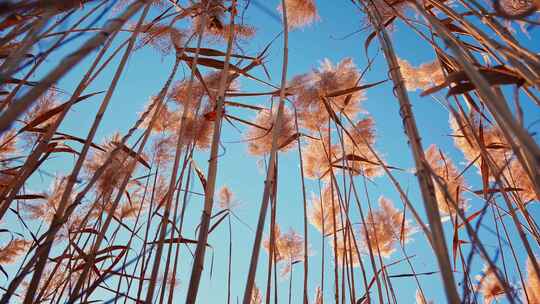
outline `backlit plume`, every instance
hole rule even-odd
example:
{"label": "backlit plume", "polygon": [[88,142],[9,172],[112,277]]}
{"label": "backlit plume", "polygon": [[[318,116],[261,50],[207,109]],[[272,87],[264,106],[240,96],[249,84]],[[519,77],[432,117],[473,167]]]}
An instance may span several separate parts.
{"label": "backlit plume", "polygon": [[376,255],[379,252],[382,257],[388,257],[396,250],[396,246],[401,239],[405,242],[407,242],[412,231],[412,228],[407,219],[404,220],[404,213],[396,209],[393,204],[389,199],[383,197],[379,197],[379,210],[372,210],[365,219],[366,223],[361,228],[361,237],[366,249],[368,243],[366,235],[366,227],[369,238],[369,244],[371,244],[371,248]]}
{"label": "backlit plume", "polygon": [[[436,145],[432,145],[425,151],[426,159],[434,174],[439,178],[438,182],[435,178],[433,180],[438,207],[440,212],[445,215],[457,213],[454,203],[457,203],[457,207],[464,210],[467,206],[467,202],[463,196],[463,192],[466,187],[464,179],[451,160],[438,149]],[[444,187],[439,186],[439,182],[445,185],[451,200],[445,194]]]}
{"label": "backlit plume", "polygon": [[[98,190],[105,194],[109,193],[119,186],[125,176],[131,171],[128,165],[133,162],[133,158],[120,146],[120,137],[117,133],[103,145],[105,151],[97,150],[85,164],[85,169],[89,177],[93,176],[100,167],[105,164],[107,159],[112,156],[111,160],[104,170],[97,183]],[[138,161],[134,164],[137,165]]]}
{"label": "backlit plume", "polygon": [[349,131],[352,139],[348,136],[345,136],[345,152],[343,156],[347,161],[348,165],[352,170],[353,175],[363,175],[369,177],[375,177],[382,174],[382,168],[374,154],[370,150],[368,145],[372,146],[375,142],[375,137],[374,122],[372,117],[368,117],[358,121],[353,129]]}
{"label": "backlit plume", "polygon": [[32,242],[28,240],[20,239],[14,239],[7,244],[7,245],[0,249],[0,264],[3,265],[15,263],[22,254],[26,253],[30,246]]}
{"label": "backlit plume", "polygon": [[136,46],[136,49],[139,49],[145,46],[149,45],[159,51],[162,55],[166,55],[170,54],[173,49],[177,49],[183,47],[183,38],[185,34],[180,30],[172,26],[159,24],[154,24],[150,23],[141,26],[141,34]]}
{"label": "backlit plume", "polygon": [[337,252],[337,259],[338,265],[350,265],[356,267],[360,265],[360,258],[358,254],[359,251],[355,245],[353,238],[354,237],[351,231],[349,229],[346,237],[344,237],[344,233],[337,233],[335,236],[335,244],[333,238],[328,238],[328,242],[329,242],[332,248],[332,253],[335,255]]}
{"label": "backlit plume", "polygon": [[235,206],[234,194],[230,189],[229,187],[225,186],[224,186],[219,190],[218,199],[220,208],[225,209],[231,209]]}
{"label": "backlit plume", "polygon": [[[315,131],[327,126],[329,115],[321,98],[326,96],[331,93],[352,88],[357,86],[360,76],[356,67],[351,58],[345,58],[334,66],[330,60],[326,59],[322,62],[320,67],[308,73],[294,77],[290,84],[292,91],[295,95],[295,105],[297,109],[301,124],[305,127]],[[338,114],[343,112],[353,119],[360,110],[359,103],[365,99],[363,91],[356,91],[348,95],[342,95],[334,97],[330,97],[327,99],[333,110]]]}
{"label": "backlit plume", "polygon": [[412,66],[409,62],[405,60],[399,59],[399,63],[402,74],[405,81],[405,85],[408,91],[425,90],[435,85],[443,83],[445,79],[441,68],[438,62],[436,61],[425,63],[417,67]]}
{"label": "backlit plume", "polygon": [[322,199],[315,195],[312,196],[308,213],[308,218],[311,224],[324,235],[332,234],[343,227],[342,214],[337,194],[337,190],[333,189],[333,194],[331,186],[326,185],[322,191]]}
{"label": "backlit plume", "polygon": [[[317,8],[313,0],[286,0],[285,3],[287,10],[287,18],[289,29],[301,27],[308,25],[318,19]],[[277,10],[282,11],[282,7],[283,6],[279,5]]]}
{"label": "backlit plume", "polygon": [[[474,162],[475,166],[480,167],[480,158],[481,150],[476,138],[480,138],[480,119],[478,114],[471,114],[468,120],[461,116],[459,121],[452,116],[450,118],[450,125],[453,132],[454,142],[457,147],[461,150],[465,157],[470,162]],[[511,157],[511,151],[509,146],[505,140],[502,131],[496,126],[490,126],[484,121],[482,121],[482,129],[484,145],[487,151],[499,168],[503,168]]]}
{"label": "backlit plume", "polygon": [[158,109],[156,102],[156,98],[152,97],[149,103],[143,113],[148,111],[153,104],[152,110],[147,114],[145,119],[141,125],[141,127],[145,129],[150,127],[151,122],[152,123],[152,132],[162,133],[165,132],[173,132],[177,131],[181,117],[181,112],[172,110],[170,106],[166,104],[159,107],[159,112],[156,117],[153,123],[152,120],[154,117],[155,113]]}
{"label": "backlit plume", "polygon": [[526,203],[535,200],[539,200],[536,194],[534,185],[521,164],[517,159],[513,159],[508,166],[508,168],[504,170],[503,174],[506,178],[512,188],[519,188],[520,190],[515,192],[519,197],[522,202]]}
{"label": "backlit plume", "polygon": [[[48,90],[44,95],[39,98],[34,106],[25,114],[24,119],[25,123],[29,123],[33,122],[36,118],[41,117],[54,108],[58,106],[58,97],[56,92],[52,90]],[[25,147],[30,147],[35,144],[38,139],[42,136],[42,132],[23,132],[21,138],[23,143]],[[34,128],[39,129],[45,129],[49,126],[55,123],[58,118],[58,115],[55,115],[43,122],[34,126]]]}
{"label": "backlit plume", "polygon": [[[223,0],[209,0],[207,1],[203,1],[199,4],[194,4],[199,7],[199,11],[193,19],[192,23],[193,23],[192,27],[194,31],[199,32],[202,30],[203,14],[202,10],[208,7],[207,14],[206,26],[204,32],[213,38],[219,40],[226,40],[229,32],[232,25],[225,22],[225,19],[229,20],[228,15],[226,18],[226,12],[228,8]],[[235,37],[244,39],[251,38],[256,33],[255,28],[238,22],[234,25]]]}
{"label": "backlit plume", "polygon": [[369,6],[369,9],[374,10],[375,8],[380,15],[384,23],[391,18],[399,15],[404,16],[407,8],[409,8],[407,1],[401,0],[373,0],[367,2]]}
{"label": "backlit plume", "polygon": [[330,169],[331,164],[335,162],[341,154],[341,150],[338,145],[330,145],[328,138],[321,140],[309,139],[308,145],[304,147],[302,151],[302,157],[305,177],[313,179],[322,179],[320,178],[329,179],[331,176]]}
{"label": "backlit plume", "polygon": [[493,269],[486,265],[483,270],[483,275],[479,275],[475,278],[479,281],[479,291],[482,295],[484,299],[484,304],[490,304],[494,302],[498,302],[497,299],[501,297],[504,293],[504,289],[502,285],[498,280]]}
{"label": "backlit plume", "polygon": [[[277,114],[277,107],[272,111],[265,109],[259,112],[254,122],[258,127],[254,126],[250,126],[247,133],[246,138],[249,142],[248,146],[248,150],[250,154],[259,156],[270,153],[272,144],[272,132]],[[289,109],[284,108],[281,124],[280,132],[277,136],[277,146],[279,150],[286,151],[294,147],[296,140],[291,140],[296,131],[293,114]]]}
{"label": "backlit plume", "polygon": [[[276,224],[274,231],[274,236],[276,259],[278,262],[282,261],[286,263],[281,272],[281,276],[287,275],[291,270],[293,264],[299,261],[302,261],[304,257],[304,240],[300,234],[299,234],[291,228],[287,233],[281,234],[280,230],[278,225]],[[263,246],[268,252],[270,248],[270,238],[264,241]]]}

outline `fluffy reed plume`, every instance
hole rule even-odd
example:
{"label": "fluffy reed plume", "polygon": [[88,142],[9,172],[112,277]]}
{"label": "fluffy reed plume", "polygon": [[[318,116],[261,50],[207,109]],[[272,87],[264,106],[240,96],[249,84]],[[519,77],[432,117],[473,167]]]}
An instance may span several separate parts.
{"label": "fluffy reed plume", "polygon": [[[183,46],[183,41],[185,33],[181,30],[169,25],[157,24],[146,24],[141,26],[141,34],[139,39],[137,42],[136,49],[140,49],[144,47],[149,45],[158,51],[163,55],[169,55],[172,50],[180,48]],[[132,27],[133,30],[136,27]]]}
{"label": "fluffy reed plume", "polygon": [[[172,110],[170,105],[166,104],[160,107],[158,115],[152,126],[152,131],[158,133],[173,132],[177,131],[181,117],[181,112]],[[145,129],[149,127],[155,112],[158,110],[155,104],[152,110],[146,117],[141,126],[141,128]],[[155,102],[155,97],[152,97],[149,102],[146,106],[144,111],[139,115],[141,115],[148,111],[149,107]]]}
{"label": "fluffy reed plume", "polygon": [[342,218],[343,214],[342,214],[337,194],[337,190],[333,189],[334,193],[332,193],[332,188],[327,184],[322,191],[322,198],[312,194],[312,196],[308,213],[308,218],[311,224],[324,235],[329,235],[334,233],[334,231],[340,230],[343,226]]}
{"label": "fluffy reed plume", "polygon": [[115,216],[119,219],[132,219],[136,217],[140,209],[141,210],[144,206],[139,202],[130,202],[129,200],[121,203],[121,205],[119,209],[115,210]]}
{"label": "fluffy reed plume", "polygon": [[497,278],[493,269],[486,265],[483,270],[483,275],[477,275],[476,278],[479,282],[478,289],[479,293],[483,296],[484,300],[484,304],[489,304],[494,302],[498,302],[498,299],[505,293],[504,288],[497,279]]}
{"label": "fluffy reed plume", "polygon": [[416,304],[433,304],[433,302],[431,301],[427,301],[421,291],[417,289],[415,294]]}
{"label": "fluffy reed plume", "polygon": [[[272,144],[272,130],[277,114],[277,108],[275,106],[273,110],[262,109],[257,115],[254,122],[259,127],[250,126],[246,135],[246,139],[249,141],[248,146],[248,152],[252,155],[260,156],[270,153]],[[277,144],[280,150],[285,152],[293,148],[296,142],[294,139],[296,132],[293,113],[288,108],[284,108],[283,116],[282,116],[280,132],[277,136]]]}
{"label": "fluffy reed plume", "polygon": [[540,278],[535,271],[531,261],[528,259],[526,264],[527,270],[527,281],[524,287],[526,291],[527,295],[524,294],[523,297],[525,303],[528,297],[528,303],[533,304],[540,304]]}
{"label": "fluffy reed plume", "polygon": [[27,252],[31,245],[32,241],[21,239],[13,239],[5,246],[0,249],[0,265],[12,264],[16,262],[19,257]]}
{"label": "fluffy reed plume", "polygon": [[[55,107],[59,105],[57,93],[51,89],[47,93],[40,97],[34,106],[26,113],[25,113],[23,121],[26,124],[33,122],[37,117],[39,117]],[[29,132],[23,132],[21,138],[25,148],[29,148],[33,146],[42,134],[41,132],[36,132],[32,130],[27,131]],[[45,121],[33,127],[36,129],[46,130],[48,126],[55,123],[59,115],[54,115],[56,116],[51,117]]]}
{"label": "fluffy reed plume", "polygon": [[368,234],[371,247],[374,253],[378,253],[379,252],[382,257],[390,257],[392,253],[396,250],[396,246],[401,240],[405,242],[409,241],[413,229],[408,220],[404,219],[404,213],[396,209],[390,200],[381,196],[379,199],[379,210],[371,210],[365,220],[368,221],[361,228],[361,234],[362,242],[367,245],[363,248],[367,248],[368,241],[366,234]]}
{"label": "fluffy reed plume", "polygon": [[[225,40],[228,34],[231,25],[224,22],[225,13],[230,9],[226,5],[223,0],[208,0],[194,6],[198,6],[199,13],[194,16],[192,22],[192,30],[195,32],[200,32],[202,25],[202,17],[203,15],[202,10],[208,5],[206,25],[204,30],[205,34],[209,35],[215,39],[221,40]],[[234,24],[235,38],[241,38],[245,39],[253,37],[256,31],[253,27],[241,24]]]}
{"label": "fluffy reed plume", "polygon": [[[497,166],[499,170],[503,170],[502,174],[509,183],[511,188],[519,188],[520,190],[515,192],[523,202],[527,202],[538,199],[534,190],[534,186],[519,161],[512,157],[512,151],[510,147],[507,143],[500,129],[496,126],[487,127],[483,126],[482,130],[485,148]],[[455,118],[451,117],[449,122],[454,133],[454,141],[456,145],[463,153],[466,159],[470,162],[474,161],[475,166],[480,167],[480,155],[481,151],[480,147],[475,140],[473,134],[480,135],[480,123],[478,115],[472,115],[471,119],[474,124],[474,129],[468,124],[461,128]],[[489,179],[493,179],[492,174]]]}
{"label": "fluffy reed plume", "polygon": [[10,160],[16,155],[17,151],[17,139],[15,130],[9,130],[0,135],[0,189],[7,187],[12,179],[13,178],[14,168],[11,168],[13,161]]}
{"label": "fluffy reed plume", "polygon": [[251,295],[251,299],[250,304],[262,304],[262,295],[260,290],[258,287],[254,286]]}
{"label": "fluffy reed plume", "polygon": [[382,17],[383,23],[389,20],[389,19],[398,15],[404,16],[406,11],[410,7],[406,1],[402,0],[371,0],[366,2],[368,5],[368,9],[373,10],[377,10],[381,17]]}
{"label": "fluffy reed plume", "polygon": [[17,151],[17,141],[16,132],[15,130],[12,130],[5,132],[0,135],[0,159],[4,161],[13,156]]}
{"label": "fluffy reed plume", "polygon": [[405,85],[408,91],[425,90],[435,85],[443,83],[445,81],[445,77],[439,64],[437,60],[428,63],[424,63],[417,67],[412,66],[407,60],[398,59],[400,67],[403,77],[405,81]]}
{"label": "fluffy reed plume", "polygon": [[352,139],[348,136],[346,136],[344,141],[345,151],[343,157],[348,161],[348,165],[352,170],[353,175],[363,175],[369,177],[375,177],[382,174],[382,168],[379,164],[375,156],[368,147],[368,144],[373,146],[375,142],[375,138],[374,121],[372,117],[367,117],[357,122],[355,128],[349,131],[351,135]]}
{"label": "fluffy reed plume", "polygon": [[448,199],[444,190],[434,178],[435,193],[439,210],[442,215],[454,215],[457,211],[452,201],[454,201],[459,209],[465,209],[467,206],[467,202],[463,195],[463,193],[466,188],[465,180],[450,159],[438,149],[436,145],[432,145],[425,151],[426,159],[434,173],[444,184],[452,200]]}
{"label": "fluffy reed plume", "polygon": [[[213,121],[212,121],[204,116],[194,116],[189,113],[184,122],[184,131],[182,139],[182,144],[185,145],[193,144],[199,149],[209,149],[211,141],[213,132]],[[177,134],[174,134],[174,143],[177,139]]]}
{"label": "fluffy reed plume", "polygon": [[175,151],[175,144],[173,136],[165,135],[163,136],[158,136],[153,139],[151,148],[151,152],[152,158],[155,162],[159,164],[166,165],[173,160]]}
{"label": "fluffy reed plume", "polygon": [[[301,124],[305,127],[315,131],[325,127],[328,122],[329,115],[321,99],[329,94],[342,90],[353,88],[357,85],[360,76],[356,67],[351,58],[345,58],[334,66],[329,59],[323,60],[319,68],[305,74],[294,77],[289,85],[295,94],[294,103],[297,109]],[[359,103],[366,98],[363,91],[356,91],[348,95],[342,95],[328,99],[330,105],[336,113],[345,113],[352,119],[360,110]]]}
{"label": "fluffy reed plume", "polygon": [[[285,4],[287,8],[287,16],[289,29],[297,28],[305,26],[310,24],[317,20],[318,18],[317,8],[313,0],[286,0]],[[282,7],[283,6],[279,5],[277,10],[282,11]]]}
{"label": "fluffy reed plume", "polygon": [[235,207],[236,204],[234,194],[228,186],[224,186],[219,190],[218,199],[218,200],[220,208],[229,210]]}
{"label": "fluffy reed plume", "polygon": [[509,183],[512,188],[518,188],[519,190],[515,192],[519,197],[522,202],[526,203],[535,200],[540,200],[540,198],[536,196],[535,188],[529,177],[521,164],[517,159],[512,159],[507,168],[503,172],[503,174]]}
{"label": "fluffy reed plume", "polygon": [[[214,99],[218,91],[222,73],[218,71],[216,72],[211,72],[205,75],[204,75],[202,83],[199,79],[195,79],[191,85],[191,92],[190,87],[189,80],[185,80],[177,82],[172,89],[169,97],[184,108],[196,109],[200,106],[203,107],[205,106],[213,108],[214,106]],[[236,80],[227,84],[227,91],[234,91],[239,89],[239,84]]]}
{"label": "fluffy reed plume", "polygon": [[[286,263],[282,269],[280,273],[281,276],[284,276],[290,273],[293,264],[303,260],[304,256],[304,241],[303,237],[291,228],[290,228],[288,232],[282,235],[278,225],[276,224],[274,231],[274,239],[275,245],[274,249],[276,254],[276,261],[282,261]],[[270,247],[270,240],[269,238],[263,242],[264,248],[268,251]]]}
{"label": "fluffy reed plume", "polygon": [[32,220],[43,220],[46,222],[50,222],[56,212],[63,194],[67,180],[66,177],[55,177],[46,196],[46,199],[40,201],[39,203],[27,202],[24,203],[23,208],[25,217]]}
{"label": "fluffy reed plume", "polygon": [[115,152],[114,155],[97,182],[96,186],[99,192],[106,195],[112,192],[115,188],[119,186],[125,176],[131,171],[128,165],[133,159],[127,152],[119,146],[120,140],[120,134],[115,134],[103,144],[104,151],[98,150],[93,153],[90,160],[86,161],[84,167],[85,171],[89,177],[93,176],[98,169],[105,164],[106,160]]}
{"label": "fluffy reed plume", "polygon": [[332,253],[335,254],[337,253],[337,257],[338,265],[344,265],[342,264],[350,265],[356,267],[360,265],[360,257],[358,253],[357,249],[354,243],[353,237],[355,237],[352,232],[349,231],[346,238],[343,233],[337,233],[335,236],[335,244],[333,238],[329,238],[328,241],[332,248]]}
{"label": "fluffy reed plume", "polygon": [[511,157],[511,152],[510,148],[504,139],[502,132],[497,126],[490,126],[486,125],[486,122],[480,120],[479,115],[470,113],[470,123],[462,117],[459,122],[452,116],[450,116],[450,125],[453,132],[454,142],[457,147],[461,150],[465,157],[470,162],[474,162],[474,166],[480,167],[480,161],[481,149],[475,138],[480,138],[480,126],[482,123],[482,129],[484,145],[488,153],[499,168],[504,168]]}
{"label": "fluffy reed plume", "polygon": [[[69,270],[65,268],[65,265],[60,266],[55,272],[53,268],[52,263],[51,263],[46,266],[46,269],[42,277],[43,279],[39,284],[37,289],[41,295],[43,293],[43,298],[47,299],[51,297],[55,294],[59,292],[66,282],[70,281],[70,272]],[[25,294],[29,284],[30,283],[25,281],[21,284],[24,292],[21,294]]]}
{"label": "fluffy reed plume", "polygon": [[341,148],[337,145],[330,145],[329,139],[326,137],[321,140],[310,140],[307,146],[302,150],[302,158],[304,165],[304,173],[305,177],[313,179],[320,179],[322,178],[327,179],[331,177],[330,170],[331,164],[335,162],[341,154]]}

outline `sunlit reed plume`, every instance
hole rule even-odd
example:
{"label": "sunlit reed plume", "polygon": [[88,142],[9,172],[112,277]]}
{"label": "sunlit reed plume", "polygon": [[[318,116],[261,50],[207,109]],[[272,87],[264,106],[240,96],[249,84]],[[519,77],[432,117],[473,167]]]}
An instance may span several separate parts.
{"label": "sunlit reed plume", "polygon": [[[287,8],[287,16],[289,28],[290,29],[302,27],[310,24],[317,20],[318,18],[317,8],[313,0],[286,0],[285,4]],[[281,3],[278,7],[278,11],[282,11]]]}
{"label": "sunlit reed plume", "polygon": [[[172,110],[170,105],[162,105],[159,109],[158,115],[154,121],[152,127],[152,131],[159,133],[166,132],[175,132],[179,126],[179,122],[181,118],[181,112]],[[158,110],[157,105],[154,105],[151,112],[146,115],[146,118],[140,126],[145,129],[149,127],[155,113]],[[141,115],[147,111],[151,105],[155,103],[156,98],[152,97],[147,105]]]}
{"label": "sunlit reed plume", "polygon": [[0,264],[4,265],[8,264],[12,264],[16,262],[21,255],[26,253],[32,243],[32,241],[21,239],[13,239],[6,245],[0,249]]}
{"label": "sunlit reed plume", "polygon": [[[321,98],[325,97],[332,93],[343,90],[350,89],[356,86],[360,76],[356,67],[351,58],[345,58],[334,66],[329,59],[324,59],[319,68],[305,74],[294,77],[289,85],[295,95],[294,101],[297,109],[301,124],[305,127],[315,131],[325,127],[328,122],[329,115]],[[334,112],[339,113],[343,112],[353,119],[360,110],[359,103],[365,99],[364,91],[358,90],[347,95],[343,94],[339,96],[327,98]]]}
{"label": "sunlit reed plume", "polygon": [[302,158],[304,165],[304,171],[305,177],[312,179],[321,179],[319,178],[329,179],[331,176],[330,170],[331,164],[335,162],[341,154],[341,150],[338,145],[331,145],[327,137],[322,140],[309,139],[308,144],[303,149],[302,154]]}
{"label": "sunlit reed plume", "polygon": [[519,190],[514,192],[519,196],[520,200],[525,203],[535,200],[539,199],[536,194],[534,185],[521,164],[516,158],[510,161],[508,167],[504,170],[503,174],[506,178],[512,188],[516,188]]}
{"label": "sunlit reed plume", "polygon": [[417,67],[412,66],[408,61],[399,58],[399,63],[402,74],[405,81],[405,85],[408,91],[425,90],[435,85],[442,84],[445,80],[442,70],[438,62],[434,61],[422,64]]}
{"label": "sunlit reed plume", "polygon": [[[119,186],[125,176],[131,171],[128,165],[129,163],[133,163],[133,158],[123,149],[119,146],[120,140],[120,134],[115,134],[103,144],[104,151],[95,149],[90,160],[86,161],[85,166],[85,170],[89,176],[93,176],[98,169],[106,162],[110,155],[114,155],[109,163],[105,168],[103,173],[97,183],[97,188],[101,193],[105,194],[109,193]],[[137,161],[135,165],[139,165]]]}
{"label": "sunlit reed plume", "polygon": [[390,257],[396,249],[396,247],[400,241],[408,242],[412,233],[412,227],[408,220],[404,218],[404,213],[396,209],[390,200],[381,196],[379,199],[379,210],[371,210],[365,220],[368,222],[361,226],[361,238],[365,249],[367,245],[366,227],[370,243],[372,249],[375,254],[379,253],[383,257]]}
{"label": "sunlit reed plume", "polygon": [[[434,173],[439,178],[439,182],[434,178],[435,193],[439,210],[444,215],[454,215],[456,212],[455,202],[459,209],[465,209],[467,206],[467,202],[463,195],[463,193],[466,188],[465,180],[464,179],[453,163],[445,154],[440,151],[436,145],[432,145],[425,151],[426,159]],[[445,194],[444,188],[445,186],[451,199]],[[439,184],[442,182],[444,187]]]}
{"label": "sunlit reed plume", "polygon": [[[253,123],[259,127],[250,126],[245,137],[249,141],[248,146],[248,151],[250,154],[259,156],[270,153],[272,145],[272,131],[277,114],[277,107],[274,107],[273,111],[265,109],[259,111]],[[285,108],[282,116],[280,132],[277,136],[277,146],[282,151],[287,151],[294,147],[296,141],[293,137],[296,133],[293,114],[289,109]]]}
{"label": "sunlit reed plume", "polygon": [[356,248],[353,238],[357,238],[350,230],[346,230],[347,234],[340,232],[335,235],[335,244],[333,237],[328,238],[328,241],[331,246],[333,255],[337,253],[337,260],[339,265],[344,265],[342,264],[350,265],[357,268],[360,264],[360,257],[358,254],[360,250]]}
{"label": "sunlit reed plume", "polygon": [[308,213],[308,218],[311,224],[324,235],[333,234],[335,230],[339,230],[343,227],[342,220],[342,214],[337,194],[337,189],[333,189],[327,184],[322,191],[322,199],[316,195],[312,195]]}
{"label": "sunlit reed plume", "polygon": [[[276,261],[280,262],[284,262],[285,264],[280,273],[281,276],[284,276],[290,273],[292,266],[296,263],[303,260],[304,256],[304,241],[303,237],[291,228],[290,228],[288,232],[282,235],[278,225],[276,225],[274,231],[274,239],[275,245],[274,249],[276,254]],[[270,247],[270,237],[263,242],[263,244],[265,249],[268,251]]]}
{"label": "sunlit reed plume", "polygon": [[[225,14],[229,9],[223,0],[209,0],[195,5],[199,10],[198,14],[193,19],[192,30],[200,33],[202,25],[202,9],[208,5],[206,25],[204,32],[212,37],[212,38],[220,40],[225,40],[228,34],[231,25],[224,21]],[[244,39],[251,38],[256,32],[253,27],[239,23],[234,25],[235,33],[235,37]],[[206,3],[209,1],[209,4]]]}
{"label": "sunlit reed plume", "polygon": [[[49,111],[59,105],[58,96],[57,92],[52,90],[48,90],[46,94],[45,94],[39,98],[34,106],[26,113],[24,117],[24,121],[26,124],[34,122],[36,118],[44,116]],[[45,121],[47,122],[40,123],[36,125],[28,132],[23,132],[21,138],[26,149],[33,146],[47,128],[47,127],[56,122],[58,115],[56,115]]]}
{"label": "sunlit reed plume", "polygon": [[465,157],[470,162],[474,162],[475,166],[480,167],[480,162],[481,149],[475,138],[480,138],[480,127],[482,124],[483,144],[487,151],[499,168],[504,168],[511,157],[511,152],[510,148],[504,139],[502,132],[497,126],[490,126],[484,121],[482,121],[478,114],[470,114],[470,122],[463,117],[461,117],[461,124],[452,116],[450,116],[450,124],[453,134],[455,145],[461,150]]}
{"label": "sunlit reed plume", "polygon": [[180,48],[183,46],[183,39],[185,35],[182,31],[172,26],[160,24],[146,24],[141,26],[141,36],[137,42],[136,49],[144,48],[142,47],[149,45],[158,51],[163,55],[167,55],[171,53],[172,50]]}
{"label": "sunlit reed plume", "polygon": [[370,149],[368,145],[374,146],[375,138],[374,121],[372,117],[368,117],[358,121],[353,129],[349,131],[352,139],[348,136],[345,136],[344,144],[345,148],[344,159],[348,161],[348,165],[352,170],[353,175],[363,175],[369,177],[375,177],[382,174],[382,166],[378,163],[377,159]]}
{"label": "sunlit reed plume", "polygon": [[479,293],[483,296],[484,300],[484,304],[490,304],[494,302],[498,302],[498,299],[505,293],[504,288],[497,278],[494,271],[490,267],[486,265],[483,270],[483,275],[477,275],[476,278],[479,282],[478,289]]}
{"label": "sunlit reed plume", "polygon": [[236,205],[236,203],[234,194],[228,186],[224,186],[219,190],[218,199],[218,200],[220,208],[229,210],[234,208]]}

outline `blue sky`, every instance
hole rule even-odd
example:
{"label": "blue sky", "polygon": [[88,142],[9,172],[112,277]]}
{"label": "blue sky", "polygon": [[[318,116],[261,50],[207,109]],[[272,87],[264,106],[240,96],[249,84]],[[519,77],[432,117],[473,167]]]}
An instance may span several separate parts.
{"label": "blue sky", "polygon": [[[358,32],[364,23],[362,15],[350,1],[329,1],[317,0],[320,20],[308,27],[290,33],[288,79],[317,67],[325,57],[336,63],[345,57],[352,57],[360,71],[366,67],[367,61],[364,51],[364,42],[370,30]],[[150,96],[155,95],[166,80],[174,61],[173,56],[162,56],[153,49],[148,47],[138,51],[131,57],[98,132],[96,142],[100,142],[114,131],[125,133],[136,120]],[[233,190],[240,205],[234,212],[254,230],[260,204],[265,174],[258,164],[259,159],[247,155],[246,143],[228,143],[244,137],[225,123],[222,140],[226,150],[219,163],[217,189],[226,184]],[[390,82],[368,90],[362,106],[375,119],[377,134],[376,147],[390,165],[408,169],[413,167],[397,104]],[[279,157],[279,192],[276,222],[285,230],[291,227],[299,232],[303,231],[303,209],[297,150],[293,149],[287,153],[281,153]],[[451,157],[461,170],[465,166],[462,154],[454,147],[448,122],[448,113],[441,104],[429,97],[422,98],[415,91],[410,95],[425,149],[434,142]],[[199,292],[199,303],[224,303],[226,292],[228,237],[226,226],[222,224],[210,237],[209,242],[214,249],[207,251],[206,267]],[[254,236],[252,231],[233,219],[233,272],[232,281],[233,299],[241,299]],[[281,31],[281,23],[252,4],[244,21],[257,29],[257,35],[251,40],[240,43],[247,55],[255,55]],[[397,23],[391,34],[398,54],[415,65],[435,59],[432,50],[402,23]],[[82,102],[74,107],[61,127],[64,132],[85,137],[103,95]],[[417,272],[436,271],[436,262],[421,233],[415,233],[412,241],[406,244],[406,249]],[[320,262],[321,256],[320,233],[310,225],[308,233],[311,242],[309,293],[311,298],[320,282]],[[380,177],[368,185],[373,203],[381,194],[390,199],[402,210],[402,204],[397,193],[386,177]],[[279,84],[282,58],[282,41],[281,36],[271,47],[267,61],[272,83]],[[202,199],[192,195],[187,212],[184,237],[195,238],[195,229],[200,217]],[[443,290],[438,274],[419,278],[427,297],[437,303],[445,303]],[[410,278],[396,278],[392,280],[399,303],[413,303],[416,286]],[[399,180],[408,191],[411,200],[423,216],[423,206],[418,191],[415,176],[408,171],[395,173]],[[188,284],[192,260],[188,250],[182,249],[180,283],[176,293],[176,301],[183,302]],[[71,93],[94,57],[91,56],[60,81],[58,88]],[[387,79],[387,71],[383,56],[380,51],[372,68],[366,75],[364,82],[369,83]],[[66,174],[73,164],[72,157],[61,157],[47,162],[46,169],[49,173]],[[333,268],[330,248],[326,242],[326,279],[325,300],[333,299],[332,282]],[[296,264],[293,276],[293,303],[299,303],[302,295],[302,264]],[[114,72],[114,68],[108,68],[85,93],[106,90]],[[528,102],[523,101],[526,125],[540,118],[540,109]],[[256,284],[263,287],[266,283],[267,254],[262,250]],[[264,86],[242,79],[241,90],[249,92],[268,91]],[[75,41],[47,62],[46,68],[55,67],[61,57],[78,45]],[[36,175],[32,179],[30,188],[41,189],[48,186],[50,179]],[[526,45],[538,49],[538,30],[531,30],[529,39],[519,34]],[[480,182],[475,168],[466,174],[470,188],[479,189]],[[288,279],[279,279],[279,303],[287,299]],[[411,273],[404,262],[389,269],[390,274]],[[206,170],[208,151],[200,151],[196,157],[198,164]],[[243,98],[243,103],[269,105],[269,101],[263,98]],[[488,248],[495,248],[496,243],[490,234],[485,231],[481,234]],[[279,1],[258,1],[262,5],[275,13]],[[318,192],[317,182],[309,180],[308,195]],[[189,77],[189,69],[183,65],[176,78]],[[477,211],[481,206],[479,200],[470,199],[471,211]],[[357,280],[357,294],[363,294],[358,267],[355,276]],[[377,53],[378,43],[373,41],[369,52],[371,56]],[[399,251],[384,262],[401,259],[402,255]],[[244,117],[255,118],[255,113],[237,111]],[[480,271],[482,263],[474,263],[474,271]],[[210,47],[224,50],[224,45],[216,44]],[[213,272],[211,278],[209,271],[213,254]],[[518,250],[520,261],[524,262],[524,254]],[[264,77],[263,71],[253,72],[257,76]],[[193,185],[200,191],[200,186],[196,180]],[[445,222],[445,229],[451,229],[450,223]],[[538,207],[533,207],[533,212],[538,215]],[[361,179],[357,179],[357,185],[361,186]],[[540,129],[537,124],[531,131]],[[510,277],[517,282],[518,276]],[[366,203],[363,193],[360,198]]]}

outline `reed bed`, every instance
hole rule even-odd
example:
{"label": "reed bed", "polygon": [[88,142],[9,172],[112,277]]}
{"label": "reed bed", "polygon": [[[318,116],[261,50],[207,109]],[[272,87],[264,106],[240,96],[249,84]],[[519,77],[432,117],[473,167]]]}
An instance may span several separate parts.
{"label": "reed bed", "polygon": [[[24,0],[0,2],[0,303],[315,303],[527,303],[540,304],[540,206],[540,153],[535,126],[540,116],[540,17],[540,0],[367,0],[336,1],[294,0],[189,0]],[[323,24],[337,22],[342,30],[325,45]],[[321,58],[306,67],[305,60],[314,53]],[[355,48],[340,49],[340,41],[350,41]],[[354,20],[339,18],[339,8]]]}

